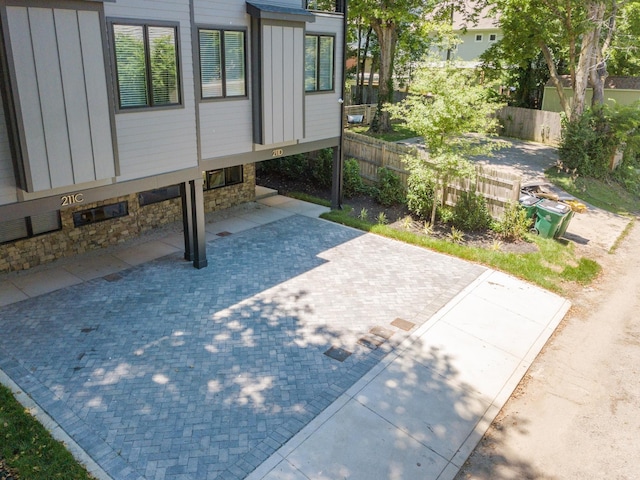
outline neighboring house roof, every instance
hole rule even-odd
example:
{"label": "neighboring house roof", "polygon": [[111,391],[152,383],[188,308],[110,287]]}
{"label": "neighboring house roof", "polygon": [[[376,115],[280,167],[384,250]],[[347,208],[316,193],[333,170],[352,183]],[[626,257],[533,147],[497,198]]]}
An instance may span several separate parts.
{"label": "neighboring house roof", "polygon": [[[498,18],[492,17],[489,8],[486,7],[477,15],[476,22],[467,21],[462,13],[458,11],[454,11],[452,25],[454,31],[466,30],[470,31],[479,30],[495,30],[499,29]],[[473,7],[472,2],[468,2],[466,8],[469,13]]]}
{"label": "neighboring house roof", "polygon": [[[604,87],[605,89],[626,90],[640,90],[640,77],[620,76],[610,76],[606,78]],[[560,77],[563,85],[566,88],[572,88],[572,83],[570,75],[564,75]],[[545,86],[550,87],[554,86],[550,79]],[[589,87],[591,87],[591,83],[589,80]]]}

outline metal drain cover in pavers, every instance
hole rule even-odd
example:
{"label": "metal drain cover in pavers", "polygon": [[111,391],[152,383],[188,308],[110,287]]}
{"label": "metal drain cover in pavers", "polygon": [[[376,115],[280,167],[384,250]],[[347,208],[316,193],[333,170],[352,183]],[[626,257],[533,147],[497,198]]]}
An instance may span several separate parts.
{"label": "metal drain cover in pavers", "polygon": [[[209,249],[208,267],[200,270],[172,255],[127,270],[116,283],[98,279],[0,308],[0,368],[115,479],[158,480],[244,478],[384,358],[386,348],[370,350],[356,346],[359,335],[402,315],[422,324],[486,269],[384,238],[302,216],[293,216],[238,233]],[[332,344],[354,353],[341,363],[323,354]],[[89,333],[81,330],[100,326]]]}
{"label": "metal drain cover in pavers", "polygon": [[378,326],[376,326],[371,329],[370,328],[370,333],[377,336],[382,338],[383,339],[388,340],[396,333],[392,330],[384,327]]}
{"label": "metal drain cover in pavers", "polygon": [[405,331],[409,331],[415,327],[415,323],[399,318],[397,318],[391,322],[391,326],[392,325],[400,329]]}
{"label": "metal drain cover in pavers", "polygon": [[374,350],[381,346],[385,341],[383,338],[378,337],[374,335],[366,335],[358,339],[358,344],[362,345],[369,349]]}
{"label": "metal drain cover in pavers", "polygon": [[343,362],[353,353],[339,347],[332,347],[323,354],[331,358],[340,362]]}

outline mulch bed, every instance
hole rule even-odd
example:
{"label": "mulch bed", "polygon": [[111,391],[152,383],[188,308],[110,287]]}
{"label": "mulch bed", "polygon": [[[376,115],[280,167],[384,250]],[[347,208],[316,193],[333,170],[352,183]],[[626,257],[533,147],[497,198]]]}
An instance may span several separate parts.
{"label": "mulch bed", "polygon": [[[358,217],[365,208],[368,221],[375,223],[381,212],[385,215],[390,227],[400,230],[409,230],[417,234],[424,234],[424,222],[413,217],[405,205],[394,205],[389,207],[378,204],[370,195],[360,195],[355,197],[344,199],[343,204],[350,207],[352,216]],[[311,182],[304,179],[286,179],[271,172],[267,174],[258,174],[256,180],[257,184],[277,190],[279,194],[286,195],[293,192],[305,193],[324,200],[331,200],[331,188],[320,188]],[[492,230],[478,232],[465,232],[462,244],[469,246],[490,249],[499,247],[501,252],[527,253],[539,251],[535,244],[523,241],[513,242],[501,241]],[[436,223],[429,235],[433,238],[447,240],[451,230],[449,225]]]}

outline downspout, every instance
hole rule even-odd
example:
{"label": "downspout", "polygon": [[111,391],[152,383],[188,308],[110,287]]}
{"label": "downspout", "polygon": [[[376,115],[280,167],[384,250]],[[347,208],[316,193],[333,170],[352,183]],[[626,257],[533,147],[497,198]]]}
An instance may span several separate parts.
{"label": "downspout", "polygon": [[341,96],[339,100],[340,104],[339,133],[339,144],[334,152],[332,183],[331,209],[342,209],[343,193],[344,141],[344,123],[345,107],[344,102],[345,94],[346,72],[347,39],[348,17],[348,0],[337,0],[342,3],[343,17],[343,31],[342,54]]}

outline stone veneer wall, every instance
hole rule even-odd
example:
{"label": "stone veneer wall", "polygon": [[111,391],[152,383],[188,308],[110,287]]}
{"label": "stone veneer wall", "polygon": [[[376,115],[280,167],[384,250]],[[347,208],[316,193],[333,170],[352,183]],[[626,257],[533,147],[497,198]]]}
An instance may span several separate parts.
{"label": "stone veneer wall", "polygon": [[[137,194],[128,195],[67,209],[61,211],[62,230],[0,245],[0,273],[24,270],[59,259],[122,243],[154,228],[181,220],[181,202],[178,198],[140,207]],[[255,164],[248,164],[243,167],[243,183],[204,192],[205,213],[229,208],[255,199]],[[73,222],[73,213],[79,211],[120,202],[128,201],[128,216],[121,217],[75,228]]]}

